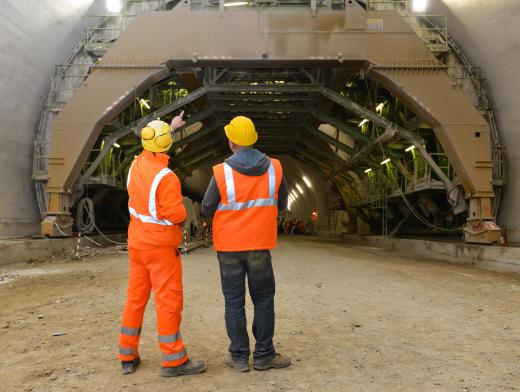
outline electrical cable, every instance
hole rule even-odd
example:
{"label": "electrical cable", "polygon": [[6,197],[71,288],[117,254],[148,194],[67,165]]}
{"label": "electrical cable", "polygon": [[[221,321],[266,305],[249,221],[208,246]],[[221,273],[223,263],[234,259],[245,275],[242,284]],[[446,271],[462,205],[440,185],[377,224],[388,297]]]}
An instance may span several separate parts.
{"label": "electrical cable", "polygon": [[[92,200],[87,197],[83,197],[78,204],[76,216],[76,223],[79,229],[84,233],[91,233],[94,229],[107,241],[113,244],[118,245],[126,245],[126,241],[125,243],[115,241],[106,236],[97,226],[95,222],[94,204]],[[84,221],[83,219],[85,215],[84,212],[86,213],[88,220]]]}
{"label": "electrical cable", "polygon": [[[409,201],[405,194],[403,193],[392,172],[390,170],[389,174],[401,196],[406,206],[409,210],[418,220],[424,224],[429,227],[437,230],[451,232],[460,230],[460,228],[450,229],[440,227],[435,225],[431,223],[418,212],[415,208]],[[378,140],[378,144],[381,150],[384,159],[386,160],[387,158],[381,141],[376,138]],[[371,99],[370,94],[368,94],[369,103],[371,108],[374,105]],[[369,90],[369,85],[365,77],[365,84],[368,92]],[[376,129],[375,129],[377,134],[377,127]]]}
{"label": "electrical cable", "polygon": [[[68,237],[73,237],[63,232],[63,231],[57,223],[55,222],[54,224],[58,230],[63,236]],[[102,245],[89,237],[85,235],[82,236],[96,245],[101,247]]]}
{"label": "electrical cable", "polygon": [[[90,238],[84,233],[91,234],[95,229],[107,242],[117,245],[126,245],[126,242],[118,242],[111,239],[104,234],[97,226],[95,222],[95,210],[93,201],[89,197],[84,197],[78,202],[76,214],[76,223],[78,228],[82,233],[85,238],[98,246],[102,246],[101,244]],[[57,223],[54,223],[58,230],[61,234],[67,237],[72,237],[64,233]]]}
{"label": "electrical cable", "polygon": [[[93,232],[95,228],[95,219],[94,204],[92,200],[87,197],[83,197],[78,203],[76,213],[76,220],[75,218],[76,225],[81,232],[84,233],[89,234]],[[84,213],[86,210],[87,214]]]}

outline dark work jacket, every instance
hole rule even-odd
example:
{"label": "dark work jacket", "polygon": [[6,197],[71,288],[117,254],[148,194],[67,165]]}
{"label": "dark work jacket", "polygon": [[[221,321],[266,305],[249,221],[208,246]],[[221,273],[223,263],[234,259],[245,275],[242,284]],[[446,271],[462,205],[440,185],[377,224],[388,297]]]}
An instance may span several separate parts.
{"label": "dark work jacket", "polygon": [[[270,159],[263,153],[255,149],[248,149],[237,152],[225,161],[231,168],[242,174],[253,176],[261,176],[268,170],[270,163]],[[202,207],[201,214],[205,216],[213,216],[221,200],[219,191],[214,177],[212,177],[202,202]],[[288,191],[285,177],[283,174],[278,193],[278,210],[282,211],[287,208],[288,198]]]}

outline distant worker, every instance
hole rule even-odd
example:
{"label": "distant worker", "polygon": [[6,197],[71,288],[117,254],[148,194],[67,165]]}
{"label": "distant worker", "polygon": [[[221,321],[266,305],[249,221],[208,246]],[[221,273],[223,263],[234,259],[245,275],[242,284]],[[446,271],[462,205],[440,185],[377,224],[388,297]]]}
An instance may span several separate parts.
{"label": "distant worker", "polygon": [[271,261],[270,249],[276,248],[277,236],[277,212],[287,208],[288,192],[281,165],[277,159],[270,158],[253,147],[258,137],[253,122],[247,117],[235,117],[224,129],[233,155],[222,163],[213,167],[213,174],[202,204],[202,215],[213,216],[213,241],[220,267],[222,289],[225,299],[225,323],[230,342],[229,350],[230,356],[224,361],[225,365],[243,372],[250,370],[249,361],[250,349],[245,310],[245,279],[247,275],[249,290],[254,307],[253,334],[256,340],[253,361],[254,368],[258,370],[287,367],[291,364],[291,360],[275,352],[273,341],[275,321],[274,308],[275,282]]}
{"label": "distant worker", "polygon": [[141,360],[138,350],[144,312],[152,289],[154,294],[157,317],[158,341],[162,356],[162,364],[161,375],[167,377],[202,373],[205,369],[204,363],[189,359],[180,334],[181,314],[183,307],[182,267],[178,246],[182,238],[180,227],[186,219],[186,212],[183,201],[179,179],[168,167],[169,156],[165,153],[172,147],[174,129],[184,125],[183,112],[174,118],[170,126],[165,122],[157,120],[151,122],[141,130],[141,140],[144,150],[132,163],[128,173],[127,184],[129,199],[128,205],[131,218],[128,233],[128,243],[130,267],[126,304],[123,312],[120,337],[119,358],[122,362],[123,374],[134,373]]}

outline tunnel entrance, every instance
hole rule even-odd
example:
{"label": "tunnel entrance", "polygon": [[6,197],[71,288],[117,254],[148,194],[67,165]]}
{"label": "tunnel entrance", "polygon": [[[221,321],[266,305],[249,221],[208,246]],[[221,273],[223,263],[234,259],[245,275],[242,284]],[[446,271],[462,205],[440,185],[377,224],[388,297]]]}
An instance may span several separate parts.
{"label": "tunnel entrance", "polygon": [[[364,10],[357,3],[340,11],[328,11],[312,16],[297,10],[221,13],[217,19],[213,11],[196,11],[180,6],[172,12],[139,15],[115,44],[94,67],[91,74],[53,123],[53,135],[60,135],[52,144],[49,160],[48,206],[42,226],[42,233],[52,234],[54,226],[68,221],[69,209],[95,186],[98,192],[124,194],[124,179],[132,159],[141,150],[137,133],[150,120],[160,118],[167,121],[181,110],[187,112],[187,125],[177,132],[171,154],[171,167],[180,177],[186,194],[196,201],[200,199],[210,174],[210,167],[230,154],[222,128],[233,116],[241,114],[252,118],[259,132],[258,149],[281,160],[289,169],[287,173],[291,194],[291,210],[305,221],[313,211],[318,215],[318,226],[328,230],[389,235],[401,233],[463,233],[469,242],[495,242],[500,231],[494,223],[491,150],[488,125],[464,94],[447,75],[445,67],[395,12],[371,12]],[[195,37],[189,45],[169,46],[164,38],[165,28],[173,35],[182,33]],[[367,21],[376,16],[383,22],[377,34]],[[313,179],[314,187],[303,187],[304,177]],[[202,31],[194,26],[205,24],[212,28]]]}

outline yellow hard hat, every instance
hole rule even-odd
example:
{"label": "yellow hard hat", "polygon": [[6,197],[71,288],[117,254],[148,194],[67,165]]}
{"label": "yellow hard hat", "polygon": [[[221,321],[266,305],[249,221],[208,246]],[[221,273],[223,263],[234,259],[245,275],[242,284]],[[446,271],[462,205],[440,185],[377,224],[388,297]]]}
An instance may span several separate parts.
{"label": "yellow hard hat", "polygon": [[229,124],[224,127],[226,135],[230,141],[238,145],[243,146],[248,146],[252,145],[257,141],[258,137],[255,127],[251,119],[243,116],[237,116],[231,120]]}
{"label": "yellow hard hat", "polygon": [[148,123],[141,131],[141,139],[142,145],[145,150],[152,152],[165,152],[169,150],[173,144],[173,140],[170,127],[167,123],[159,120],[155,120]]}

